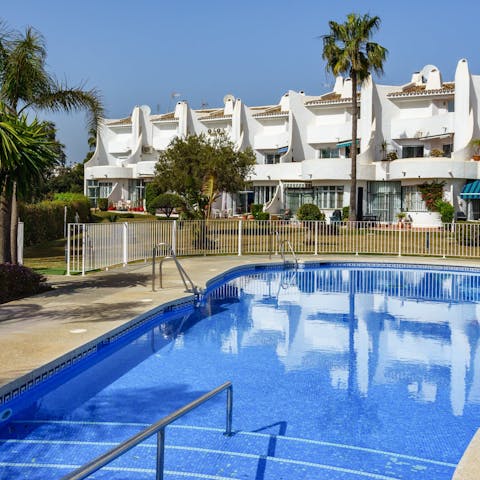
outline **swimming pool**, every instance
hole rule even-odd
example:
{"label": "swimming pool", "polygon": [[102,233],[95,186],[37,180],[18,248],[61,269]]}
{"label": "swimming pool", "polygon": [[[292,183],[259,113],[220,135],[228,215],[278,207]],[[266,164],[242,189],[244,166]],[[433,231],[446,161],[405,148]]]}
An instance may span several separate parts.
{"label": "swimming pool", "polygon": [[[234,437],[223,437],[224,398],[216,398],[167,428],[166,478],[326,479],[450,479],[455,466],[480,423],[480,331],[479,327],[480,277],[475,270],[344,263],[308,266],[297,271],[258,267],[231,274],[222,283],[214,284],[198,309],[181,308],[155,319],[1,408],[11,408],[16,415],[0,429],[0,479],[56,479],[90,460],[148,425],[229,379],[234,383]],[[154,437],[90,478],[101,479],[154,479],[155,443]]]}

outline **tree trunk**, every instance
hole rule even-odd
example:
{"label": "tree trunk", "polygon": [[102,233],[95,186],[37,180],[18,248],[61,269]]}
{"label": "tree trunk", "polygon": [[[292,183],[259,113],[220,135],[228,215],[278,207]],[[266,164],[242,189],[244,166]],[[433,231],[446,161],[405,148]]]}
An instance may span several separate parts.
{"label": "tree trunk", "polygon": [[0,196],[0,263],[9,263],[11,258],[10,239],[11,206],[10,199],[7,193],[6,185],[4,183]]}
{"label": "tree trunk", "polygon": [[10,243],[11,259],[10,263],[14,264],[18,264],[18,250],[17,246],[18,232],[18,218],[17,195],[17,185],[14,181],[13,185],[11,201],[11,213],[10,236]]}
{"label": "tree trunk", "polygon": [[355,71],[351,71],[352,91],[352,104],[353,108],[352,117],[352,130],[351,159],[351,181],[350,194],[349,217],[349,221],[357,221],[356,211],[357,213],[357,127],[358,113],[357,90],[357,76]]}

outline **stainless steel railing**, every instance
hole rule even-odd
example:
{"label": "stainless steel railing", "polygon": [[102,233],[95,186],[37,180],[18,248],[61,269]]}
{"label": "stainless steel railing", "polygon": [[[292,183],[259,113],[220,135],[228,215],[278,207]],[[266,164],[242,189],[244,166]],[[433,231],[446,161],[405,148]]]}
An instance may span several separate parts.
{"label": "stainless steel railing", "polygon": [[295,268],[298,268],[298,259],[295,254],[294,248],[289,240],[281,240],[279,244],[279,252],[281,256],[284,263],[285,265],[287,262],[285,254],[285,247],[286,247],[293,257]]}
{"label": "stainless steel railing", "polygon": [[171,245],[164,242],[162,242],[153,247],[152,258],[152,291],[155,291],[156,275],[155,270],[156,262],[156,258],[159,252],[162,248],[166,251],[166,255],[161,258],[158,263],[159,265],[159,278],[160,288],[163,288],[163,262],[170,259],[174,261],[178,271],[186,290],[197,295],[201,294],[197,286],[196,286],[188,275],[183,267],[178,260]]}
{"label": "stainless steel railing", "polygon": [[170,424],[212,398],[225,390],[227,391],[226,417],[226,428],[225,435],[230,436],[232,433],[233,384],[228,381],[167,416],[119,445],[113,449],[60,479],[63,480],[81,480],[86,478],[122,455],[153,435],[157,434],[156,478],[156,480],[163,480],[164,466],[165,432],[165,428]]}

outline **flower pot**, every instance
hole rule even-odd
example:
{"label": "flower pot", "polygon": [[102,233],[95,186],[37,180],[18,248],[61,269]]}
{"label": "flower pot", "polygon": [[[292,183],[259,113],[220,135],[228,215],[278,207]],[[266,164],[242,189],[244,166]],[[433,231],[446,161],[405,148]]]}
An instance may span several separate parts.
{"label": "flower pot", "polygon": [[476,161],[480,161],[480,155],[474,155],[473,154],[472,159]]}

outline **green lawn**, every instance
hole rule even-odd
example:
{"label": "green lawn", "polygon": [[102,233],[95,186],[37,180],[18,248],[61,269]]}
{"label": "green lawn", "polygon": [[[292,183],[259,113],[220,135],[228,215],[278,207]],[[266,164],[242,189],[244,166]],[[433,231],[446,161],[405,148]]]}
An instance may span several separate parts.
{"label": "green lawn", "polygon": [[25,247],[24,252],[24,265],[33,269],[38,272],[43,274],[60,275],[64,275],[66,272],[65,249],[65,239],[58,239],[56,240],[33,246]]}

